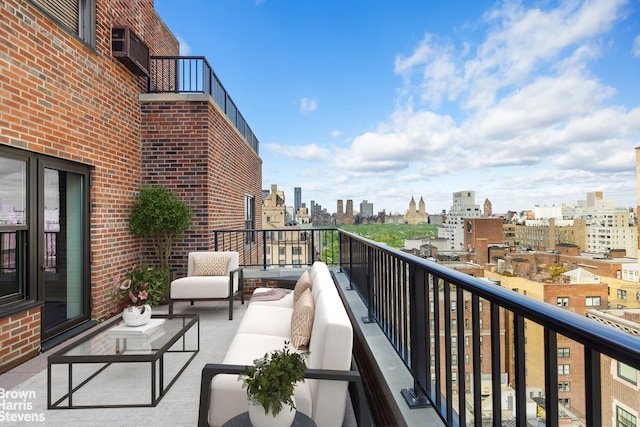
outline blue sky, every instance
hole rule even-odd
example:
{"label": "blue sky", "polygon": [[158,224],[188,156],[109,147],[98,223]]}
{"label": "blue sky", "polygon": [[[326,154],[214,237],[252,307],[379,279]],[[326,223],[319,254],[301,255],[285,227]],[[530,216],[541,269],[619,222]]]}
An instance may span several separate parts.
{"label": "blue sky", "polygon": [[637,0],[541,1],[311,0],[155,0],[156,10],[181,43],[181,55],[205,55],[260,141],[260,155],[263,161],[263,189],[275,184],[284,191],[288,206],[293,204],[293,187],[302,187],[303,202],[315,201],[334,213],[337,199],[352,199],[356,208],[364,198],[374,204],[374,211],[405,212],[412,197],[423,197],[429,214],[450,209],[453,191],[475,190],[477,204],[491,199],[494,213],[573,203],[586,198],[586,192],[603,191],[606,199],[617,199],[621,206],[637,206],[635,147],[640,146],[640,4]]}

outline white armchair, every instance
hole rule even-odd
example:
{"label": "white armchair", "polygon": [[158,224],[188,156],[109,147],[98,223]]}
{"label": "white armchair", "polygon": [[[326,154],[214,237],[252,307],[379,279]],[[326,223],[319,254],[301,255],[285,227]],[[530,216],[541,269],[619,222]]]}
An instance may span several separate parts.
{"label": "white armchair", "polygon": [[244,305],[244,299],[242,271],[239,267],[239,252],[222,251],[218,252],[197,251],[188,253],[188,259],[187,276],[173,280],[170,287],[169,314],[173,314],[173,305],[175,301],[190,301],[192,306],[196,301],[206,301],[229,300],[229,320],[233,320],[233,306],[234,300],[238,295]]}

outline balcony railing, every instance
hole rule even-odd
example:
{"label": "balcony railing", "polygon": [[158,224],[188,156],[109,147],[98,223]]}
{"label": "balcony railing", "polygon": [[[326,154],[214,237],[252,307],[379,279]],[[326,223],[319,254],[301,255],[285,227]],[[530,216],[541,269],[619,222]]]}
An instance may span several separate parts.
{"label": "balcony railing", "polygon": [[201,93],[210,95],[240,133],[256,152],[259,153],[259,141],[251,129],[208,62],[204,56],[151,56],[150,65],[149,93]]}
{"label": "balcony railing", "polygon": [[219,251],[228,250],[238,251],[241,257],[240,266],[266,269],[277,268],[299,268],[313,265],[314,260],[322,260],[330,266],[337,266],[339,245],[337,229],[329,228],[286,228],[269,230],[262,229],[244,230],[214,230],[214,249]]}
{"label": "balcony railing", "polygon": [[[473,277],[340,230],[340,267],[348,275],[351,287],[358,292],[369,310],[365,320],[378,324],[414,378],[414,387],[402,392],[410,405],[429,401],[448,425],[507,425],[528,426],[540,421],[554,427],[571,412],[578,425],[597,426],[610,424],[610,419],[603,419],[603,406],[608,412],[608,417],[620,416],[611,412],[612,397],[603,395],[603,381],[607,381],[606,392],[621,386],[609,380],[622,365],[625,374],[619,376],[617,383],[628,381],[631,396],[637,396],[640,362],[640,339],[615,328],[550,304],[530,298],[486,280]],[[564,396],[571,381],[574,399],[583,401],[584,413],[578,413]],[[536,414],[536,406],[526,408],[537,388],[546,414]],[[570,367],[561,362],[570,350],[580,355]],[[513,406],[505,398],[505,390],[512,390]],[[605,360],[610,364],[605,370],[600,367]],[[540,379],[541,385],[536,388],[534,377]],[[538,335],[540,346],[533,343]],[[541,362],[535,366],[535,357]]]}

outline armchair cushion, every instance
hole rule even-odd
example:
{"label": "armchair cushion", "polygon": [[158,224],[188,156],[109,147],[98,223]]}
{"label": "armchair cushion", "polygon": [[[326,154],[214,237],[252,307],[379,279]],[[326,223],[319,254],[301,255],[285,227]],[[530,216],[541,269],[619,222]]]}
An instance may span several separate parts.
{"label": "armchair cushion", "polygon": [[201,253],[197,254],[192,254],[194,265],[193,276],[224,276],[228,274],[228,267],[230,259],[229,257],[213,256],[208,253]]}

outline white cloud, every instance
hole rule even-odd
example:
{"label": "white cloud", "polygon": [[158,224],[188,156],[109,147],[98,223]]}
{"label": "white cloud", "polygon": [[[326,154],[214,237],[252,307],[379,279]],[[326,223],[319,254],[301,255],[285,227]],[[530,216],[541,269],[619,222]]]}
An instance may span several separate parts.
{"label": "white cloud", "polygon": [[[374,130],[356,137],[348,148],[335,153],[332,166],[351,178],[351,182],[367,176],[360,185],[369,185],[374,174],[384,177],[383,183],[429,180],[429,185],[438,187],[438,179],[458,180],[462,189],[479,187],[493,175],[501,186],[506,172],[514,174],[504,191],[519,191],[512,183],[520,183],[535,192],[566,194],[571,189],[555,190],[575,181],[581,186],[580,195],[607,180],[609,176],[627,177],[634,168],[633,150],[640,136],[640,110],[608,105],[617,91],[593,77],[590,65],[601,56],[599,37],[605,34],[619,17],[624,0],[595,0],[586,2],[564,2],[552,10],[525,9],[515,2],[501,2],[484,17],[490,29],[477,45],[463,39],[459,45],[428,33],[410,54],[396,56],[394,71],[403,77],[404,85],[399,92],[398,109]],[[456,115],[446,103],[458,102],[460,114]],[[640,35],[636,38],[634,54],[640,56]]]}
{"label": "white cloud", "polygon": [[634,57],[636,57],[640,58],[640,35],[639,35],[635,37],[632,48],[632,53]]}
{"label": "white cloud", "polygon": [[300,112],[305,113],[309,113],[314,111],[318,108],[316,99],[314,99],[302,98],[300,102]]}
{"label": "white cloud", "polygon": [[342,136],[343,133],[339,130],[336,129],[336,130],[331,131],[330,135],[335,138],[338,137]]}

